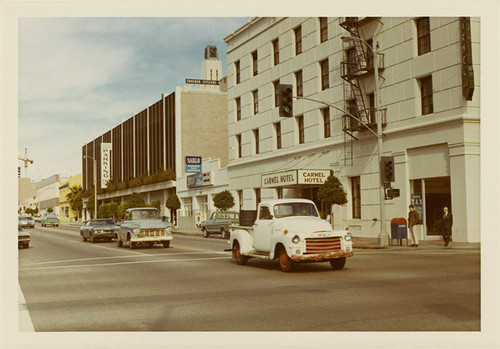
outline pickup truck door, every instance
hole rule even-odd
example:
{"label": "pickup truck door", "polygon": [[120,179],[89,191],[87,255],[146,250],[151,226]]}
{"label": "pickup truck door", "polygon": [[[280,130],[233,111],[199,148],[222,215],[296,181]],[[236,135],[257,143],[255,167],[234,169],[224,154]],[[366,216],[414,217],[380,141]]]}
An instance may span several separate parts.
{"label": "pickup truck door", "polygon": [[254,245],[256,250],[264,252],[270,252],[271,246],[271,235],[273,228],[273,221],[270,209],[268,206],[260,206],[259,214],[255,222],[254,227]]}
{"label": "pickup truck door", "polygon": [[216,212],[213,212],[207,222],[205,228],[210,232],[214,231],[214,228],[216,216]]}

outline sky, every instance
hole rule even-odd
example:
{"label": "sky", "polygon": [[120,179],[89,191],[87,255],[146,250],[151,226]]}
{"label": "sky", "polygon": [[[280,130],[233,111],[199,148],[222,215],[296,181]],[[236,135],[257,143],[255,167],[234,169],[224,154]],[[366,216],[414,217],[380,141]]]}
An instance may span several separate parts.
{"label": "sky", "polygon": [[[175,86],[184,86],[186,78],[201,78],[201,65],[204,58],[204,48],[210,44],[217,45],[224,75],[227,75],[226,48],[223,38],[248,21],[250,17],[223,17],[215,18],[19,18],[19,133],[18,156],[24,157],[26,147],[28,151],[28,158],[35,161],[28,169],[28,176],[36,182],[56,174],[67,177],[81,173],[81,150],[83,145],[160,99],[162,93],[168,94],[174,91]],[[18,161],[18,166],[24,166],[22,161]]]}

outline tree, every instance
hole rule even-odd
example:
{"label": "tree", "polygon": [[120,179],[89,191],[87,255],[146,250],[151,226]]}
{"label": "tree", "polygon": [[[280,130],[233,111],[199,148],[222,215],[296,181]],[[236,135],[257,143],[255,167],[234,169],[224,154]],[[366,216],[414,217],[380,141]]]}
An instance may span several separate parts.
{"label": "tree", "polygon": [[318,189],[318,193],[317,195],[318,199],[327,204],[329,209],[328,212],[331,212],[332,205],[336,204],[339,205],[343,205],[347,203],[347,195],[344,190],[342,184],[338,178],[334,176],[329,176],[323,185]]}
{"label": "tree", "polygon": [[147,206],[143,198],[139,193],[133,192],[130,196],[127,201],[129,204],[129,208],[141,207],[145,207]]}
{"label": "tree", "polygon": [[86,206],[87,210],[90,214],[91,218],[93,218],[95,205],[95,195],[96,194],[92,193],[87,202]]}
{"label": "tree", "polygon": [[172,221],[175,222],[176,214],[176,210],[180,209],[181,205],[180,201],[177,195],[175,194],[169,196],[166,202],[166,207],[171,210],[171,217],[173,218]]}
{"label": "tree", "polygon": [[215,206],[221,210],[224,211],[234,206],[234,199],[232,195],[228,190],[225,190],[221,192],[214,195],[213,200]]}
{"label": "tree", "polygon": [[129,202],[126,201],[124,202],[118,206],[117,213],[119,221],[120,220],[122,220],[124,216],[125,212],[129,208]]}
{"label": "tree", "polygon": [[148,206],[156,208],[159,210],[160,210],[161,206],[161,204],[159,200],[155,200],[151,201],[148,205]]}
{"label": "tree", "polygon": [[118,216],[118,210],[119,204],[116,202],[112,202],[107,204],[108,206],[108,213],[111,218],[116,219]]}
{"label": "tree", "polygon": [[81,213],[83,209],[83,199],[82,201],[83,194],[83,190],[81,186],[82,185],[75,185],[69,188],[70,192],[66,195],[66,199],[69,201],[70,207],[73,211],[77,211],[77,217],[79,218],[81,217]]}

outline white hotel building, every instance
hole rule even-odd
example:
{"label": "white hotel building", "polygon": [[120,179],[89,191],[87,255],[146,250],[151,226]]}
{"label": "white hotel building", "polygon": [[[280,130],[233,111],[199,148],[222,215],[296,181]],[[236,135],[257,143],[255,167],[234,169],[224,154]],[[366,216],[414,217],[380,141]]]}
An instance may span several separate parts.
{"label": "white hotel building", "polygon": [[[348,118],[342,110],[358,117],[376,132],[375,101],[378,96],[382,118],[383,156],[394,156],[395,180],[391,186],[400,190],[400,196],[386,201],[386,223],[389,234],[391,218],[406,217],[410,203],[416,204],[422,223],[420,233],[423,239],[438,239],[443,206],[449,206],[454,216],[453,241],[480,242],[480,43],[478,18],[456,17],[388,18],[384,17],[274,18],[254,18],[225,38],[228,48],[228,117],[229,157],[228,170],[229,188],[237,194],[240,209],[254,209],[260,200],[284,197],[304,197],[316,200],[317,190],[325,177],[332,173],[340,179],[348,196],[347,205],[332,208],[336,229],[348,225],[355,236],[377,237],[380,229],[380,174],[377,153],[377,139],[374,134]],[[277,104],[277,87],[279,83],[293,85],[294,95],[325,102],[335,107],[308,100],[293,98],[293,117],[280,119]],[[375,71],[372,51],[358,40],[343,42],[341,36],[350,35],[365,41],[379,52],[379,97],[375,92]]]}

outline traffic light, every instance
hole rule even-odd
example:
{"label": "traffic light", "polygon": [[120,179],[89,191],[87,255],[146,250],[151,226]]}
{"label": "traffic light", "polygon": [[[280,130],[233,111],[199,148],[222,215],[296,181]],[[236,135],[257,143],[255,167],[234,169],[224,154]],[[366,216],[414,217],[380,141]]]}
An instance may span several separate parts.
{"label": "traffic light", "polygon": [[293,94],[292,96],[293,89],[292,85],[279,84],[278,89],[278,94],[279,116],[282,117],[293,117]]}
{"label": "traffic light", "polygon": [[392,156],[388,156],[386,157],[382,157],[381,160],[381,174],[382,182],[385,183],[394,182],[395,180],[394,167],[394,157]]}

